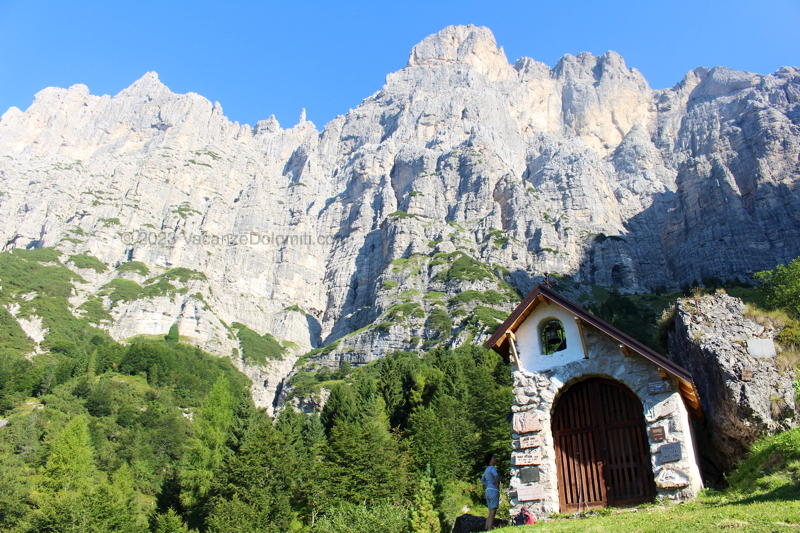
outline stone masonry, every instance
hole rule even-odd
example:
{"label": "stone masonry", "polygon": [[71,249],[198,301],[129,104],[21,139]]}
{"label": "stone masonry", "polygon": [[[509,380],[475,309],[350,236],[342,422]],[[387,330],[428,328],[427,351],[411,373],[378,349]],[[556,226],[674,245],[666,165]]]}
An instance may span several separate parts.
{"label": "stone masonry", "polygon": [[[514,424],[511,478],[509,496],[513,514],[525,507],[539,516],[560,511],[554,439],[550,427],[551,416],[560,394],[576,382],[591,377],[605,377],[622,383],[635,393],[643,405],[654,477],[659,499],[681,500],[695,496],[703,486],[696,460],[687,409],[671,378],[662,378],[654,364],[634,354],[626,356],[612,339],[592,327],[588,327],[584,330],[588,357],[552,369],[536,372],[517,369],[514,373]],[[520,476],[522,464],[536,464],[539,471],[538,481],[524,483]],[[663,428],[663,440],[656,442],[662,430],[657,428]],[[524,432],[527,428],[535,431]]]}

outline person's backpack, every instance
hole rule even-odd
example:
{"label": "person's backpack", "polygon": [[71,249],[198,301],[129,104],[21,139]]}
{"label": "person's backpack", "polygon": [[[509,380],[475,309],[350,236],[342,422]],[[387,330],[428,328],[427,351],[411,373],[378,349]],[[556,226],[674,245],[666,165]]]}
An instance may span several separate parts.
{"label": "person's backpack", "polygon": [[514,525],[532,525],[536,523],[536,518],[528,509],[524,508],[515,516],[514,521]]}

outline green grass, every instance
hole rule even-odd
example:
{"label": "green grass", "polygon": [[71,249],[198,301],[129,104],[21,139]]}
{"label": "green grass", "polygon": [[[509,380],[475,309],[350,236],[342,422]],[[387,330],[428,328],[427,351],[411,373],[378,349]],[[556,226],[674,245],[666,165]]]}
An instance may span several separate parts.
{"label": "green grass", "polygon": [[0,284],[2,288],[0,295],[0,301],[7,301],[27,293],[33,293],[66,300],[71,295],[73,282],[84,281],[79,276],[60,264],[52,265],[44,265],[40,262],[57,262],[58,255],[55,250],[42,249],[38,250],[16,250],[11,253],[0,253]]}
{"label": "green grass", "polygon": [[102,263],[99,259],[87,253],[69,255],[69,261],[78,268],[83,269],[91,269],[98,273],[104,272],[108,269],[106,265]]}
{"label": "green grass", "polygon": [[419,290],[413,289],[409,289],[402,291],[399,296],[401,299],[405,300],[409,300],[417,298],[420,294]]}
{"label": "green grass", "polygon": [[509,242],[510,238],[503,231],[499,230],[492,230],[487,233],[493,240],[493,247],[496,249],[501,248]]}
{"label": "green grass", "polygon": [[132,272],[144,276],[148,275],[150,272],[149,268],[143,263],[139,261],[129,261],[121,264],[117,267],[117,271],[121,273]]}
{"label": "green grass", "polygon": [[[51,249],[42,249],[0,253],[0,308],[12,304],[19,307],[18,317],[39,317],[46,332],[42,347],[57,354],[78,354],[93,351],[92,340],[108,338],[105,333],[91,326],[89,319],[85,316],[73,315],[68,299],[73,294],[75,282],[83,282],[82,278],[58,262],[58,252]],[[14,321],[8,317],[0,331],[0,347],[10,347],[9,352],[25,351],[26,343]],[[102,317],[104,312],[94,302],[80,310],[95,319]]]}
{"label": "green grass", "polygon": [[787,497],[792,496],[800,499],[800,428],[797,428],[757,441],[753,446],[747,458],[740,463],[736,471],[727,478],[732,488],[743,492],[758,491],[764,491],[783,494]]}
{"label": "green grass", "polygon": [[415,276],[419,276],[423,261],[427,259],[427,257],[419,254],[414,254],[406,258],[398,258],[393,260],[390,264],[392,267],[392,272],[399,272],[403,271],[406,275]]}
{"label": "green grass", "polygon": [[286,350],[273,336],[268,333],[261,335],[241,323],[235,322],[231,326],[235,331],[241,347],[244,360],[249,364],[264,364],[269,360],[281,360]]}
{"label": "green grass", "polygon": [[627,510],[607,510],[582,518],[561,518],[531,526],[502,528],[495,531],[509,533],[520,533],[538,531],[592,532],[628,532],[677,533],[701,531],[718,531],[731,530],[753,532],[784,531],[795,531],[800,525],[800,500],[772,500],[768,497],[737,493],[723,494],[707,492],[691,502],[682,504],[646,506],[631,512]]}
{"label": "green grass", "polygon": [[289,382],[291,389],[290,397],[306,397],[319,392],[321,388],[331,388],[335,385],[345,383],[344,379],[350,372],[352,368],[346,363],[336,371],[332,371],[326,367],[315,370],[310,369],[300,370],[292,376]]}
{"label": "green grass", "polygon": [[295,365],[299,367],[301,361],[311,359],[309,358],[325,355],[332,352],[338,348],[340,342],[337,338],[337,340],[324,346],[316,348],[308,352],[301,357]]}

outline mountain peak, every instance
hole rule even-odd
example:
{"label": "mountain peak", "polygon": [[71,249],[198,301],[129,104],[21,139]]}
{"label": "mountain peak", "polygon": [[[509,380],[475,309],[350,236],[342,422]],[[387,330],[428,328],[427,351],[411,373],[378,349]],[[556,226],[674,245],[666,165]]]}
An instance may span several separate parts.
{"label": "mountain peak", "polygon": [[449,26],[436,33],[425,38],[412,49],[408,61],[409,67],[446,62],[462,62],[478,68],[483,71],[493,71],[502,66],[509,67],[503,48],[498,47],[494,36],[489,28],[470,25]]}
{"label": "mountain peak", "polygon": [[121,95],[153,96],[171,92],[168,87],[161,82],[156,71],[149,71],[124,90],[119,93]]}

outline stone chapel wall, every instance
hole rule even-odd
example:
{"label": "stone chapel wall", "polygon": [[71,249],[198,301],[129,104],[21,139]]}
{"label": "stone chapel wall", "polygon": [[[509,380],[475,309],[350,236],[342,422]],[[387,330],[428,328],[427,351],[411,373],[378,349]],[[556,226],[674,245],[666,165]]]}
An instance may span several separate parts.
{"label": "stone chapel wall", "polygon": [[511,483],[508,491],[513,515],[523,506],[538,515],[549,514],[560,510],[554,442],[550,423],[554,405],[558,397],[569,385],[590,377],[604,377],[623,383],[639,398],[643,405],[651,460],[658,497],[679,501],[694,496],[703,487],[693,445],[688,413],[672,378],[662,379],[655,364],[635,354],[626,357],[613,340],[589,325],[585,329],[587,357],[555,368],[538,372],[519,369],[514,372],[514,384]]}

